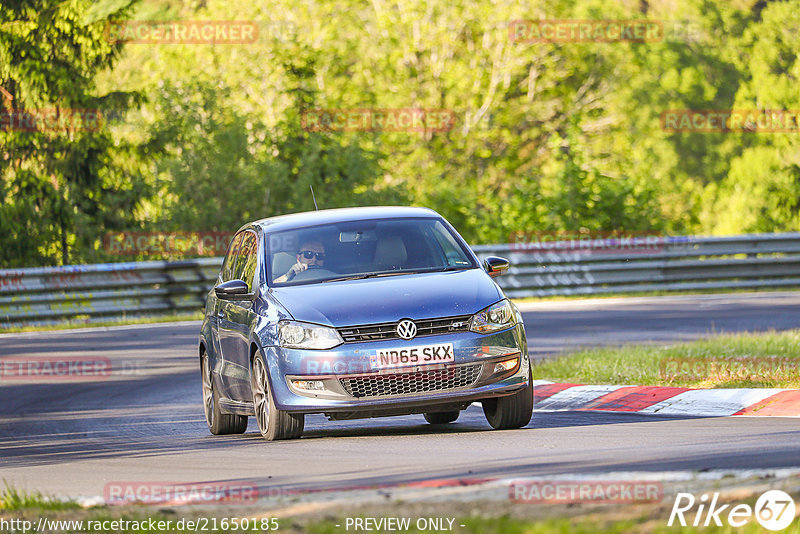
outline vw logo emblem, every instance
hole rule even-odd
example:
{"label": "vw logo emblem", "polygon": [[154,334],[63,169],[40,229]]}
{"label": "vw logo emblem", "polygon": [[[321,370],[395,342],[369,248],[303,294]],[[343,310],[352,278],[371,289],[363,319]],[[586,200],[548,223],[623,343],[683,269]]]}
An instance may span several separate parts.
{"label": "vw logo emblem", "polygon": [[417,333],[417,328],[414,322],[410,320],[406,319],[400,321],[397,326],[396,331],[400,338],[408,340],[414,338]]}

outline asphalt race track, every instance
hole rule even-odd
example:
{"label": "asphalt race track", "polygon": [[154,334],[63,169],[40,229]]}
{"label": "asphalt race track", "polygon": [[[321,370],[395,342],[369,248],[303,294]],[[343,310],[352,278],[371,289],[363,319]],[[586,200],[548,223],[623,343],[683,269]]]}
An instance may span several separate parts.
{"label": "asphalt race track", "polygon": [[[25,381],[0,379],[0,477],[15,488],[71,496],[102,496],[105,484],[117,481],[189,482],[198,481],[251,480],[265,487],[297,488],[335,488],[459,477],[494,478],[641,471],[800,468],[800,418],[675,418],[619,414],[577,413],[536,413],[529,427],[515,431],[491,432],[479,406],[472,406],[453,424],[439,429],[426,424],[422,416],[331,422],[320,416],[307,417],[305,434],[300,441],[266,443],[259,435],[253,417],[245,436],[212,437],[203,420],[196,348],[197,323],[0,336],[0,359],[40,357],[110,358],[114,372],[90,381]],[[535,303],[523,306],[532,357],[542,357],[581,345],[648,341],[663,342],[701,337],[711,332],[800,328],[800,293],[763,293],[716,296],[690,296]]]}

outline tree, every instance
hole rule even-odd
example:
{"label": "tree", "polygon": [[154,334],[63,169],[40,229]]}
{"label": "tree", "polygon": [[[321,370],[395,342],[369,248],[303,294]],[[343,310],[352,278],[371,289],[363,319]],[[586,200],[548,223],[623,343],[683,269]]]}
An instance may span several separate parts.
{"label": "tree", "polygon": [[[0,139],[0,266],[14,266],[63,263],[91,258],[99,240],[98,229],[124,225],[131,221],[133,209],[143,194],[140,182],[113,164],[120,154],[102,120],[102,110],[124,108],[136,102],[137,95],[115,92],[99,96],[94,93],[94,77],[99,71],[112,67],[121,46],[109,43],[104,36],[104,29],[111,18],[124,17],[130,8],[130,2],[114,0],[93,4],[88,0],[71,0],[55,3],[44,0],[24,0],[0,5],[0,84],[14,97],[5,101],[2,111],[5,120]],[[72,250],[80,251],[75,257],[70,254]]]}

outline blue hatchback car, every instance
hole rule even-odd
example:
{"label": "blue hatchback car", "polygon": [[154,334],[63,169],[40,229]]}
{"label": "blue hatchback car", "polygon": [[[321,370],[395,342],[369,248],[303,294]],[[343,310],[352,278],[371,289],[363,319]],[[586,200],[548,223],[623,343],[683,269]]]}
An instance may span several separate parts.
{"label": "blue hatchback car", "polygon": [[420,413],[432,424],[452,423],[473,402],[480,401],[489,424],[496,429],[521,428],[530,422],[533,404],[531,369],[521,314],[492,279],[508,269],[508,260],[491,256],[482,263],[449,223],[433,210],[404,207],[379,207],[325,210],[270,218],[244,225],[232,239],[215,287],[208,293],[199,344],[205,417],[212,434],[244,433],[249,416],[255,415],[262,435],[268,440],[299,438],[303,431],[305,414],[322,413],[332,420],[415,414]]}

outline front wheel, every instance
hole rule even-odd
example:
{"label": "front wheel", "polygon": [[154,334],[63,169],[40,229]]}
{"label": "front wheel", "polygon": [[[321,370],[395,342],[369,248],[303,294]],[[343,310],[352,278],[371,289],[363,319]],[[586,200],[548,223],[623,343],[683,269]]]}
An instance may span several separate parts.
{"label": "front wheel", "polygon": [[488,399],[484,399],[482,402],[483,409],[486,419],[493,428],[498,430],[507,429],[514,429],[526,426],[531,420],[533,409],[533,388],[530,373],[528,386],[522,390],[512,395],[503,397]]}
{"label": "front wheel", "polygon": [[214,387],[214,384],[208,354],[204,353],[202,357],[202,387],[205,417],[208,426],[210,431],[213,435],[234,434],[239,434],[244,433],[247,427],[248,417],[234,414],[226,414],[221,412],[218,401],[218,395]]}
{"label": "front wheel", "polygon": [[262,435],[268,441],[299,438],[302,434],[304,426],[304,414],[292,414],[276,408],[268,379],[266,364],[262,354],[259,350],[254,356],[251,381],[252,385],[254,409],[259,428]]}

